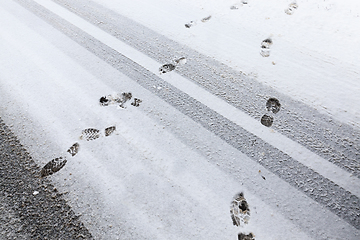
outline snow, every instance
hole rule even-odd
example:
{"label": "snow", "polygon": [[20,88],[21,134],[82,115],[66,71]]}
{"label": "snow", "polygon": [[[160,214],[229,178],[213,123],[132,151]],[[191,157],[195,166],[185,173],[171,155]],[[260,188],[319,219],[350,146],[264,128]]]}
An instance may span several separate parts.
{"label": "snow", "polygon": [[[27,147],[38,164],[43,165],[51,159],[67,154],[66,150],[75,142],[80,142],[80,152],[73,158],[69,157],[66,167],[51,178],[59,184],[58,189],[69,192],[68,200],[95,236],[108,238],[121,235],[126,239],[235,239],[238,232],[254,232],[257,239],[312,239],[304,230],[307,224],[322,227],[326,222],[330,231],[351,229],[344,221],[294,189],[276,176],[234,149],[160,99],[81,47],[59,32],[11,1],[6,1],[0,9],[0,21],[5,23],[0,30],[0,44],[4,46],[0,60],[0,86],[1,116]],[[252,0],[234,10],[229,9],[238,1],[202,1],[180,0],[124,1],[96,0],[101,4],[152,29],[250,75],[258,80],[345,122],[360,127],[359,67],[359,4],[355,1],[297,1],[298,7],[291,16],[284,13],[291,1]],[[160,76],[203,102],[244,127],[251,127],[254,120],[227,105],[193,84],[175,74]],[[64,9],[55,7],[85,31],[101,37],[102,41],[122,52],[153,72],[157,72],[160,64],[107,36],[103,31],[84,23]],[[242,229],[231,225],[229,210],[231,198],[240,191],[244,192],[252,210],[249,224]],[[98,99],[114,92],[131,91],[134,97],[140,96],[143,100],[139,109],[128,105],[126,109],[99,106]],[[117,128],[116,134],[87,142],[79,139],[82,130],[91,127],[102,130],[115,124]],[[291,206],[287,208],[290,218],[275,206],[290,198],[295,207],[308,204],[309,216],[316,212],[311,219],[299,220]],[[263,127],[251,130],[279,147],[284,140],[273,131]],[[268,59],[260,55],[260,42],[270,36],[273,41]],[[232,158],[235,165],[225,167],[238,169],[237,179],[231,178],[225,170],[217,167]],[[339,182],[341,171],[327,166],[323,174]],[[303,153],[291,153],[300,146],[294,145],[288,152],[300,158]],[[209,148],[209,156],[203,155],[197,148]],[[198,23],[190,28],[184,26],[189,20]],[[170,121],[164,122],[155,120],[156,115]],[[219,161],[217,165],[208,160],[213,157]],[[266,178],[266,183],[258,174],[259,169]],[[294,222],[293,217],[305,225],[299,226]],[[200,20],[211,15],[207,23]],[[204,136],[204,140],[198,140],[193,136]],[[164,89],[160,86],[155,86],[160,92]],[[177,129],[181,138],[173,133]],[[35,0],[45,5],[47,1]],[[259,178],[263,183],[256,182],[255,177]],[[191,147],[186,141],[194,143]]]}
{"label": "snow", "polygon": [[[165,75],[161,75],[160,77],[178,89],[185,93],[224,116],[233,122],[266,141],[303,164],[313,169],[324,176],[360,197],[360,181],[355,177],[324,159],[318,156],[299,144],[280,134],[264,126],[258,126],[258,121],[252,118],[246,114],[231,106],[224,101],[216,97],[197,85],[176,73]],[[50,2],[46,2],[39,1],[45,6],[58,15],[65,18],[76,26],[82,29],[102,42],[131,59],[155,74],[158,74],[158,68],[160,64],[139,51],[122,42],[118,41],[117,39],[77,16],[61,8],[58,8],[56,4]],[[282,144],[287,141],[287,144]]]}
{"label": "snow", "polygon": [[[360,93],[359,69],[360,59],[360,47],[358,43],[360,36],[360,2],[355,0],[338,1],[332,0],[319,0],[297,1],[298,7],[291,16],[284,12],[293,1],[283,0],[251,0],[241,6],[236,11],[229,8],[240,1],[193,0],[175,0],[170,2],[166,0],[142,1],[138,0],[128,1],[97,0],[97,2],[139,23],[176,41],[184,44],[204,54],[215,58],[238,70],[255,77],[259,81],[266,84],[339,120],[360,128]],[[269,37],[274,41],[270,51],[270,57],[265,58],[260,55],[260,47],[261,41]],[[185,24],[191,21],[195,21],[197,25],[190,28],[185,28]],[[210,15],[213,17],[205,24],[200,20]]]}

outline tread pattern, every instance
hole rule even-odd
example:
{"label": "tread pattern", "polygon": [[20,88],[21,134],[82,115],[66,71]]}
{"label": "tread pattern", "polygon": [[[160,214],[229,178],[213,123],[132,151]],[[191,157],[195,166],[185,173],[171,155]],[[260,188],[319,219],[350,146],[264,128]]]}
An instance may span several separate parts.
{"label": "tread pattern", "polygon": [[87,141],[94,140],[100,137],[100,131],[97,129],[91,128],[87,128],[89,129],[86,129],[82,131],[82,136],[81,134],[80,139],[83,139]]}
{"label": "tread pattern", "polygon": [[41,170],[41,177],[45,177],[51,175],[56,172],[57,172],[62,168],[64,167],[67,162],[66,158],[60,157],[58,158],[53,159],[46,164]]}
{"label": "tread pattern", "polygon": [[236,195],[235,195],[233,200],[231,203],[230,208],[230,212],[233,223],[233,225],[239,226],[242,224],[247,224],[249,220],[250,216],[250,211],[249,206],[245,198],[244,199],[244,195],[242,192]]}
{"label": "tread pattern", "polygon": [[73,156],[74,156],[78,153],[80,145],[79,146],[79,142],[78,144],[77,142],[73,144],[67,151],[69,153]]}
{"label": "tread pattern", "polygon": [[112,126],[105,129],[105,135],[106,137],[111,135],[112,134],[116,131],[116,126]]}

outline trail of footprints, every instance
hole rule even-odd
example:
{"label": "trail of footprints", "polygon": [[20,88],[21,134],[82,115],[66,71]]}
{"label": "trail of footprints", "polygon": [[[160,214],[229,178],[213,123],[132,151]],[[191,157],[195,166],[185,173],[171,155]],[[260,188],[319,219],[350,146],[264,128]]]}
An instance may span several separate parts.
{"label": "trail of footprints", "polygon": [[[130,92],[126,93],[124,92],[120,94],[109,95],[101,97],[99,101],[100,106],[118,105],[121,108],[126,108],[124,104],[132,99],[132,95]],[[93,128],[89,128],[82,130],[80,137],[79,136],[80,140],[90,141],[95,140],[103,136],[107,137],[113,134],[116,130],[116,126],[110,126],[101,131],[97,129]],[[41,177],[46,177],[55,173],[62,169],[66,165],[67,161],[67,157],[59,157],[51,160],[41,169],[40,173]],[[66,151],[73,157],[78,153],[80,148],[80,143],[76,142]],[[131,105],[135,107],[139,107],[142,100],[138,98],[134,98]]]}
{"label": "trail of footprints", "polygon": [[[60,157],[53,159],[50,161],[42,168],[40,173],[42,178],[53,174],[57,172],[63,168],[67,162],[67,158],[65,157]],[[88,129],[83,130],[79,139],[89,141],[94,140],[100,137],[101,137],[101,131],[97,129],[92,128],[88,128]],[[76,142],[66,151],[73,157],[78,153],[80,148],[80,143]],[[116,127],[112,126],[107,128],[104,131],[104,136],[106,137],[110,136],[114,131],[115,133]]]}
{"label": "trail of footprints", "polygon": [[[230,213],[233,224],[238,227],[242,227],[248,223],[250,219],[250,210],[249,206],[242,192],[235,195],[230,205]],[[100,106],[118,105],[122,109],[126,108],[124,105],[132,99],[132,94],[124,92],[123,93],[104,96],[99,99]],[[281,105],[278,99],[274,98],[269,98],[266,103],[266,108],[268,113],[263,115],[260,120],[261,124],[267,127],[271,127],[274,121],[273,115],[280,111]],[[58,157],[48,162],[41,170],[41,177],[45,177],[54,174],[64,167],[67,162],[66,157]],[[180,58],[176,59],[171,63],[166,63],[159,68],[159,73],[164,74],[173,71],[177,67],[185,64],[187,60],[184,56]],[[103,133],[99,130],[94,128],[83,129],[80,138],[81,140],[90,141],[95,140],[101,137]],[[270,57],[270,49],[273,43],[272,38],[267,38],[262,41],[260,46],[261,48],[260,53],[262,57]],[[253,233],[238,233],[238,240],[255,240],[255,237]],[[73,158],[79,151],[80,145],[77,141],[67,151]],[[285,11],[285,13],[291,16],[298,7],[297,2],[292,2]],[[116,131],[116,126],[111,126],[104,129],[103,136],[108,137]],[[247,1],[243,0],[241,3],[235,4],[230,7],[231,10],[235,10],[239,8],[239,6],[248,5]],[[133,98],[131,105],[135,107],[139,107],[142,101],[140,98]],[[196,25],[198,21],[191,21],[185,24],[185,28],[190,28]],[[202,22],[207,22],[213,17],[210,15],[200,20]]]}

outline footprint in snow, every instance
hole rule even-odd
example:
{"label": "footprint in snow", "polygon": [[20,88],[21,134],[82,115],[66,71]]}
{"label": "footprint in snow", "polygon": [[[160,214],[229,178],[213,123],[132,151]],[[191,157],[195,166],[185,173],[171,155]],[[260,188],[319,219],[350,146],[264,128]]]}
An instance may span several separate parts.
{"label": "footprint in snow", "polygon": [[[127,92],[124,92],[120,94],[115,94],[104,96],[99,99],[99,104],[102,106],[118,105],[120,108],[125,109],[125,103],[132,99],[132,94],[131,92],[125,93]],[[138,98],[134,98],[134,100],[131,104],[132,106],[139,107],[139,106],[142,101],[142,100]]]}
{"label": "footprint in snow", "polygon": [[53,173],[57,172],[64,167],[67,162],[66,158],[61,157],[53,159],[50,161],[42,168],[40,173],[42,178],[53,174]]}
{"label": "footprint in snow", "polygon": [[267,102],[266,103],[266,107],[268,111],[270,111],[275,114],[279,112],[280,111],[281,105],[278,99],[274,98],[269,98]]}
{"label": "footprint in snow", "polygon": [[78,144],[77,142],[73,144],[67,151],[69,153],[73,156],[74,156],[78,153],[80,145],[79,146],[79,142]]}
{"label": "footprint in snow", "polygon": [[253,233],[246,234],[242,233],[239,233],[238,236],[238,240],[255,240],[255,237]]}
{"label": "footprint in snow", "polygon": [[273,117],[266,114],[262,116],[261,119],[261,124],[267,127],[268,127],[272,126],[274,119]]}
{"label": "footprint in snow", "polygon": [[129,100],[132,98],[132,93],[128,92],[129,93],[122,92],[124,93],[104,96],[100,98],[99,102],[101,106],[118,105],[119,105],[120,108],[125,108],[124,104]]}
{"label": "footprint in snow", "polygon": [[116,127],[114,126],[110,126],[112,127],[109,127],[105,129],[105,137],[107,137],[114,133],[116,131]]}
{"label": "footprint in snow", "polygon": [[[197,21],[191,21],[185,24],[185,26],[186,28],[190,28],[196,25],[197,23]],[[212,17],[211,15],[210,15],[206,17],[201,19],[201,22],[205,22],[204,23],[209,21]]]}
{"label": "footprint in snow", "polygon": [[[106,97],[101,97],[99,101],[101,106],[106,106],[118,104],[120,108],[125,108],[124,104],[132,98],[132,94],[130,93],[124,93],[112,95],[104,96]],[[116,126],[111,126],[105,129],[103,135],[100,130],[93,128],[88,128],[83,130],[79,139],[89,141],[97,139],[103,136],[107,137],[113,134],[116,130]],[[40,171],[41,177],[45,177],[51,175],[56,172],[63,168],[67,162],[67,159],[64,157],[60,157],[53,159],[46,164]],[[76,142],[66,151],[73,157],[79,152],[80,144]],[[142,100],[134,97],[134,101],[130,104],[138,108]],[[179,62],[183,61],[183,59],[179,59]]]}
{"label": "footprint in snow", "polygon": [[250,218],[250,211],[249,206],[245,198],[244,199],[244,195],[241,191],[241,193],[235,195],[231,203],[230,207],[230,211],[232,222],[233,220],[233,225],[239,226],[242,224],[247,224]]}
{"label": "footprint in snow", "polygon": [[285,9],[285,13],[289,15],[292,15],[294,12],[298,7],[297,3],[295,2],[294,2],[290,4],[289,5],[287,9]]}
{"label": "footprint in snow", "polygon": [[110,126],[104,130],[104,135],[102,135],[101,131],[97,129],[92,128],[84,129],[81,134],[80,139],[83,140],[89,141],[94,140],[101,137],[101,136],[105,136],[105,137],[109,136],[115,132],[116,130],[116,126]]}
{"label": "footprint in snow", "polygon": [[261,56],[265,57],[269,57],[270,55],[270,47],[273,43],[271,38],[268,38],[264,40],[261,43],[261,50],[260,52]]}
{"label": "footprint in snow", "polygon": [[[40,171],[41,177],[46,177],[53,174],[53,173],[57,172],[64,167],[68,160],[64,157],[59,157],[54,159],[53,159],[46,164]],[[101,137],[101,135],[100,130],[92,128],[90,128],[83,130],[80,139],[88,141],[97,139],[97,138]],[[80,144],[76,142],[66,151],[73,157],[79,152]],[[104,129],[104,136],[107,137],[111,135],[116,131],[116,127],[114,125]]]}
{"label": "footprint in snow", "polygon": [[186,62],[187,61],[185,57],[180,57],[182,58],[176,59],[174,60],[174,64],[170,63],[162,65],[159,69],[159,73],[162,74],[163,74],[173,71],[178,66],[184,65]]}
{"label": "footprint in snow", "polygon": [[164,74],[170,72],[174,70],[176,66],[172,64],[165,64],[163,65],[159,68],[159,70],[160,74]]}
{"label": "footprint in snow", "polygon": [[230,7],[231,10],[235,10],[240,9],[238,8],[244,5],[247,5],[248,3],[248,2],[244,0],[242,1],[240,2],[242,3],[237,3],[231,6]]}
{"label": "footprint in snow", "polygon": [[260,121],[262,125],[266,126],[267,127],[271,127],[273,123],[274,119],[275,118],[271,115],[277,113],[280,111],[281,105],[279,100],[275,98],[269,98],[266,103],[266,108],[269,113],[262,116]]}
{"label": "footprint in snow", "polygon": [[80,138],[82,140],[91,141],[89,140],[94,140],[100,137],[100,130],[92,128],[88,128],[88,129],[83,130],[81,135]]}

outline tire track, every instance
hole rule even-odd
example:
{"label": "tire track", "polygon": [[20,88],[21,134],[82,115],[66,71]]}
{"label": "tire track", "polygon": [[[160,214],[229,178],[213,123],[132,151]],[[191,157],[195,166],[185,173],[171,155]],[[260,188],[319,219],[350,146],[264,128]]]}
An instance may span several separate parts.
{"label": "tire track", "polygon": [[[87,34],[39,6],[35,7],[31,4],[30,7],[34,7],[35,12],[45,18],[49,23],[58,28],[71,38],[96,55],[120,71],[136,81],[142,86],[163,99],[180,111],[200,124],[240,151],[244,153],[275,174],[286,181],[291,185],[302,191],[308,196],[321,204],[356,228],[360,228],[359,219],[360,211],[358,207],[360,203],[359,198],[288,156],[288,155],[282,152],[235,124],[184,93],[178,90],[152,73],[146,70],[136,63]],[[169,89],[166,93],[153,89],[154,85]],[[255,139],[256,145],[252,144]],[[293,176],[297,176],[296,180]]]}
{"label": "tire track", "polygon": [[320,113],[315,109],[291,98],[246,76],[246,74],[240,73],[217,61],[209,58],[185,46],[175,42],[145,27],[98,4],[88,0],[80,0],[75,3],[68,0],[54,0],[54,1],[122,41],[159,62],[166,62],[181,55],[190,60],[187,64],[177,71],[178,74],[195,82],[213,94],[221,98],[256,119],[261,119],[261,114],[265,108],[264,104],[268,98],[275,97],[279,99],[283,105],[283,110],[272,127],[289,138],[301,144],[313,152],[360,178],[360,131],[348,125],[339,122],[326,115]]}

